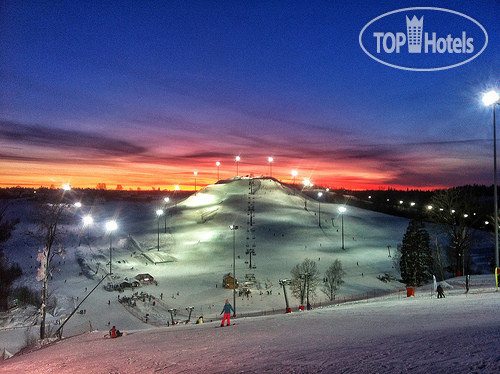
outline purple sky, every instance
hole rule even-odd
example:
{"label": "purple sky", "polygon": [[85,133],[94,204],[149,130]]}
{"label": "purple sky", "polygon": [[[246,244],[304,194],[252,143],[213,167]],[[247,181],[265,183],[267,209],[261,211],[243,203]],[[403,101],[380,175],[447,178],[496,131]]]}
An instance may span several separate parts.
{"label": "purple sky", "polygon": [[[236,176],[235,155],[240,155],[239,174],[270,175],[269,156],[273,156],[272,175],[285,181],[292,181],[291,170],[298,170],[297,182],[309,177],[313,183],[345,188],[434,187],[493,183],[493,138],[491,109],[481,105],[481,95],[487,90],[500,87],[499,23],[500,5],[497,1],[456,2],[452,1],[367,1],[263,2],[234,1],[105,2],[96,4],[64,2],[22,2],[5,0],[0,5],[0,186],[59,186],[63,183],[86,187],[106,182],[110,189],[121,183],[126,188],[193,187],[195,170],[198,185],[213,183],[217,178],[216,161],[220,161],[220,179]],[[488,33],[488,46],[475,60],[452,69],[428,72],[400,70],[380,63],[367,56],[359,45],[359,33],[368,22],[386,12],[417,5],[450,9],[477,20]],[[425,17],[424,30],[460,36],[462,28],[469,32],[471,22],[442,13],[410,13]],[[371,32],[393,26],[405,32],[404,14],[397,18],[375,25]],[[400,61],[419,61],[409,54]]]}

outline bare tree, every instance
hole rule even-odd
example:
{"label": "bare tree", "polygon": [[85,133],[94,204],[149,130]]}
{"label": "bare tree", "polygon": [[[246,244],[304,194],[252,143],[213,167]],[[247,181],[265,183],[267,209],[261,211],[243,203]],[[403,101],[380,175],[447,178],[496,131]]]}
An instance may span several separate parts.
{"label": "bare tree", "polygon": [[465,270],[466,258],[468,256],[474,232],[470,227],[474,225],[475,216],[473,215],[475,204],[473,197],[458,189],[448,189],[435,192],[431,200],[432,209],[429,210],[429,214],[432,219],[438,223],[443,224],[443,232],[448,238],[447,254],[452,270],[456,272]]}
{"label": "bare tree", "polygon": [[318,270],[315,262],[307,258],[300,264],[295,265],[291,272],[292,278],[292,282],[291,289],[293,296],[300,300],[301,304],[304,305],[304,298],[306,298],[307,305],[310,305],[309,301],[316,296],[316,288],[319,284]]}
{"label": "bare tree", "polygon": [[40,311],[41,320],[40,327],[40,339],[46,338],[46,315],[49,302],[49,281],[51,278],[55,267],[53,263],[54,258],[58,256],[64,259],[65,255],[65,251],[61,241],[62,232],[59,227],[63,214],[68,208],[68,204],[52,204],[43,204],[38,207],[39,223],[37,229],[34,235],[40,239],[41,249],[39,250],[37,259],[40,263],[36,279],[42,282],[41,304]]}
{"label": "bare tree", "polygon": [[329,299],[331,301],[335,300],[336,295],[341,285],[345,282],[341,279],[346,273],[343,271],[341,261],[336,259],[325,272],[324,285],[323,283],[322,291]]}

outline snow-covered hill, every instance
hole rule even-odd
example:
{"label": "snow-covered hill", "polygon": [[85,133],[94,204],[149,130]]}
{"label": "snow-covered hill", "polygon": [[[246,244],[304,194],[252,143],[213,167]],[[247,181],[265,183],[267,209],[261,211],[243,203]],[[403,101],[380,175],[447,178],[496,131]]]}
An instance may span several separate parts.
{"label": "snow-covered hill", "polygon": [[[237,298],[237,312],[240,317],[264,311],[283,311],[286,303],[278,280],[289,277],[292,267],[307,258],[314,260],[322,274],[335,259],[341,260],[346,274],[339,299],[356,296],[369,297],[403,289],[403,285],[397,281],[383,282],[376,277],[386,274],[398,277],[390,252],[394,253],[404,234],[408,220],[348,206],[343,218],[345,250],[341,249],[342,221],[336,204],[320,203],[288,189],[273,179],[247,179],[243,178],[209,186],[183,201],[174,201],[169,204],[166,216],[156,220],[155,209],[164,207],[163,201],[143,202],[132,201],[84,202],[81,208],[72,208],[62,227],[66,232],[67,257],[61,261],[50,285],[58,305],[50,319],[55,329],[109,270],[109,247],[113,247],[113,282],[118,283],[142,273],[152,274],[158,283],[122,292],[108,292],[100,285],[79,308],[81,312],[72,317],[63,330],[66,337],[92,330],[107,331],[111,324],[125,330],[138,330],[162,327],[171,322],[170,309],[176,309],[175,322],[188,319],[187,307],[194,307],[191,321],[202,314],[207,321],[218,319],[223,300],[232,297],[231,290],[221,288],[223,275],[232,272],[233,256],[233,233],[236,252],[236,275],[240,283],[250,280],[251,296]],[[33,202],[19,200],[10,210],[10,214],[21,219],[12,239],[7,242],[6,256],[22,265],[25,275],[20,282],[39,288],[35,279],[37,242],[24,232],[34,228]],[[37,335],[37,326],[28,329],[26,321],[19,326],[9,325],[0,330],[0,347],[15,353],[25,344],[27,334]],[[110,238],[105,232],[104,222],[112,218],[117,220],[120,229]],[[90,212],[94,218],[94,225],[83,229],[80,218]],[[327,298],[319,289],[313,303],[316,307],[326,302]],[[256,251],[250,269],[247,248]],[[300,303],[289,295],[292,309],[297,310]],[[129,305],[119,302],[119,298],[130,298],[137,293]],[[237,225],[239,230],[231,231],[229,225]],[[322,201],[328,201],[326,191]],[[158,229],[160,247],[158,252]]]}

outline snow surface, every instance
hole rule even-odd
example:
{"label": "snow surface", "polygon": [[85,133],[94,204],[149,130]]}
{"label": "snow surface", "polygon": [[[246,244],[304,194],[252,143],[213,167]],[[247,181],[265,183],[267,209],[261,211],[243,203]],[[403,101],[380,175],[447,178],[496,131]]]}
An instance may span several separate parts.
{"label": "snow surface", "polygon": [[215,329],[219,322],[171,326],[156,329],[128,331],[128,335],[117,339],[104,339],[102,330],[66,339],[31,353],[9,359],[0,366],[0,373],[267,373],[500,373],[500,356],[498,338],[500,327],[498,315],[499,296],[492,287],[479,288],[475,282],[492,283],[492,276],[473,277],[473,289],[467,296],[462,289],[450,291],[445,299],[437,299],[426,290],[419,291],[413,298],[400,297],[396,294],[378,299],[308,311],[260,317],[238,318],[234,326]]}
{"label": "snow surface", "polygon": [[[155,209],[164,206],[154,201],[132,201],[84,202],[84,209],[73,208],[64,224],[67,256],[58,267],[50,286],[57,300],[57,307],[49,320],[55,329],[108,271],[110,238],[112,243],[114,283],[144,272],[152,274],[159,283],[120,293],[106,291],[100,285],[80,307],[84,314],[75,314],[64,327],[65,340],[31,353],[9,359],[0,365],[0,373],[34,372],[130,373],[139,372],[287,372],[496,372],[500,358],[495,336],[498,332],[498,294],[494,292],[492,276],[473,278],[477,284],[472,294],[463,295],[463,279],[455,279],[454,295],[443,300],[432,298],[429,286],[417,292],[417,297],[406,299],[401,282],[381,282],[376,276],[388,274],[398,277],[392,257],[388,257],[388,245],[393,255],[407,227],[408,220],[348,206],[344,216],[345,250],[341,250],[341,230],[337,204],[321,203],[321,228],[318,221],[318,203],[292,191],[272,179],[254,179],[254,194],[249,194],[249,179],[238,179],[210,186],[183,201],[172,201],[167,211],[167,233],[163,232],[165,220],[155,218]],[[254,318],[244,317],[254,313],[284,312],[285,302],[279,279],[289,278],[292,267],[307,257],[316,261],[321,275],[335,259],[341,260],[346,273],[338,300],[390,294],[376,300],[319,309],[326,301],[326,296],[318,290],[313,311],[297,312],[299,302],[288,294],[293,313]],[[254,273],[256,280],[249,298],[237,297],[237,326],[214,330],[216,323],[167,325],[171,319],[168,309],[177,308],[176,323],[187,320],[186,307],[193,306],[192,322],[202,314],[206,322],[217,321],[225,298],[232,300],[232,292],[221,287],[223,275],[232,271],[233,234],[228,225],[240,226],[235,232],[237,277],[242,284],[245,274]],[[22,219],[6,248],[8,258],[21,264],[25,273],[21,283],[39,287],[35,279],[37,243],[24,233],[34,227],[33,202],[17,201],[8,212]],[[39,326],[30,326],[34,319],[26,309],[19,308],[3,316],[0,331],[0,348],[15,353],[25,346],[30,335],[37,336]],[[130,333],[117,341],[101,339],[112,324]],[[136,306],[128,307],[118,302],[118,297],[131,296],[136,291],[149,295],[136,299]],[[104,221],[116,218],[120,228],[111,238],[103,231]],[[81,229],[81,219],[90,210],[96,222],[91,228]],[[255,248],[256,256],[252,259],[255,269],[248,269],[246,248]],[[255,208],[254,226],[249,225],[248,204]],[[160,252],[157,248],[158,223],[160,228]],[[477,238],[478,247],[489,238]],[[153,264],[161,259],[168,262]]]}

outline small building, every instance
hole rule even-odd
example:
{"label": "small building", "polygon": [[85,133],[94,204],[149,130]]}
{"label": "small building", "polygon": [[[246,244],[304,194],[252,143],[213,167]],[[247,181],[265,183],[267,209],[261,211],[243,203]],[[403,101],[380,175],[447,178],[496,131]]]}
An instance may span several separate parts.
{"label": "small building", "polygon": [[152,275],[145,273],[143,274],[139,274],[134,278],[137,280],[143,284],[143,285],[150,284],[154,283],[154,278]]}
{"label": "small building", "polygon": [[231,273],[228,273],[223,276],[223,287],[229,289],[233,289],[234,284],[235,285],[237,290],[238,286],[238,282],[237,279],[235,280]]}

